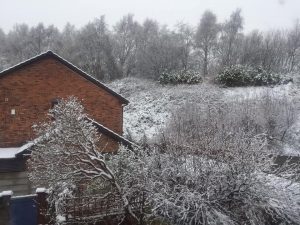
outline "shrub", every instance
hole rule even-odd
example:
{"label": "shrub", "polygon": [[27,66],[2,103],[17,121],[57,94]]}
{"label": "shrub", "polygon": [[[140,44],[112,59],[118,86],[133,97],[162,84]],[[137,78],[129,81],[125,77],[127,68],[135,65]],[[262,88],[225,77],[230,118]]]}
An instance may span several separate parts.
{"label": "shrub", "polygon": [[217,77],[217,81],[222,84],[226,86],[232,87],[237,86],[254,86],[275,85],[285,83],[291,81],[289,78],[289,80],[280,76],[281,75],[271,73],[261,68],[255,68],[248,66],[237,65],[230,67],[226,67]]}
{"label": "shrub", "polygon": [[280,76],[277,74],[275,74],[269,73],[261,68],[256,68],[258,69],[254,69],[250,70],[250,74],[253,84],[257,86],[266,85],[274,85],[282,83],[282,82],[284,79]]}
{"label": "shrub", "polygon": [[[190,104],[176,110],[162,134],[157,145],[159,151],[148,153],[151,157],[147,159],[149,175],[147,176],[151,181],[148,185],[149,200],[153,207],[153,214],[168,221],[172,224],[179,225],[183,224],[204,225],[231,225],[244,224],[259,225],[282,224],[297,224],[300,218],[298,193],[299,184],[288,179],[290,177],[289,172],[285,173],[283,169],[288,169],[294,175],[299,174],[299,168],[295,169],[283,166],[274,174],[269,174],[265,171],[271,171],[275,157],[271,148],[268,147],[268,136],[282,135],[287,128],[288,115],[282,112],[284,99],[279,102],[274,99],[270,102],[266,95],[266,98],[240,102],[239,100],[233,101],[198,105]],[[270,130],[268,124],[269,120],[275,121],[276,129]]]}
{"label": "shrub", "polygon": [[191,70],[179,70],[181,71],[164,72],[160,75],[159,80],[160,83],[163,84],[196,84],[201,82],[202,80],[202,78],[198,72]]}
{"label": "shrub", "polygon": [[188,103],[180,108],[177,108],[174,112],[165,129],[165,139],[176,137],[176,141],[172,140],[172,144],[179,145],[188,146],[196,149],[203,154],[210,151],[212,141],[216,141],[215,137],[227,139],[228,134],[233,134],[243,132],[249,133],[250,136],[263,135],[266,139],[268,145],[274,150],[278,147],[280,153],[283,144],[295,140],[290,140],[288,135],[291,128],[296,123],[296,106],[294,101],[287,96],[274,97],[275,91],[266,89],[259,95],[246,99],[232,97],[229,101],[221,102],[203,100],[199,100],[198,104],[192,103]]}

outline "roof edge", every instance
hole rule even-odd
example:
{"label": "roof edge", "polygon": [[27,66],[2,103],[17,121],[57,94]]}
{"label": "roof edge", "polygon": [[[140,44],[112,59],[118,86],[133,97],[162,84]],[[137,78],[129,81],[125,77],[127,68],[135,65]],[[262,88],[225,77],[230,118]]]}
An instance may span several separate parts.
{"label": "roof edge", "polygon": [[79,68],[63,58],[50,50],[33,57],[26,60],[6,69],[2,70],[0,73],[0,78],[16,70],[20,69],[25,66],[29,64],[37,61],[44,58],[48,57],[52,57],[56,59],[66,66],[70,69],[76,72],[89,81],[102,88],[106,91],[119,99],[123,104],[127,105],[129,102],[126,98],[114,91],[110,88],[101,82],[85,72]]}
{"label": "roof edge", "polygon": [[135,147],[139,147],[138,145],[128,140],[122,136],[113,131],[101,124],[94,120],[90,118],[87,118],[87,120],[91,122],[99,131],[100,132],[114,139],[118,142],[122,144],[126,147],[131,148]]}
{"label": "roof edge", "polygon": [[[104,133],[103,134],[108,136],[115,140],[120,144],[124,145],[124,146],[130,148],[128,149],[132,149],[135,147],[139,147],[138,145],[128,140],[122,136],[111,130],[103,125],[92,119],[88,117],[86,117],[86,120],[92,123],[92,125],[96,127],[100,133]],[[32,147],[37,143],[39,138],[38,138],[33,141],[27,143],[22,146],[19,147],[17,147],[21,149],[15,154],[15,157],[11,158],[0,158],[0,160],[10,160],[18,158],[25,157],[29,156],[31,153],[31,147]]]}

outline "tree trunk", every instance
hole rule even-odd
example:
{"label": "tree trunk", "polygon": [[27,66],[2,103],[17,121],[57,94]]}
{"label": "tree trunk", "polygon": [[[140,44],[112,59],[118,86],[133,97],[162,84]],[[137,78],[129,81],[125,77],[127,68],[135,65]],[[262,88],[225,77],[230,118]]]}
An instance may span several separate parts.
{"label": "tree trunk", "polygon": [[208,73],[208,48],[209,47],[205,46],[204,51],[204,55],[203,70],[203,76],[206,76]]}

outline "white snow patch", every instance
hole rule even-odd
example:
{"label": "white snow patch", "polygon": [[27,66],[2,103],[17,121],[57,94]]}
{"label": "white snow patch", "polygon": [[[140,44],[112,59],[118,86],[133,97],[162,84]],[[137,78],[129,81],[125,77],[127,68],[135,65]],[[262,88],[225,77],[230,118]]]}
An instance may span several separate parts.
{"label": "white snow patch", "polygon": [[36,191],[36,193],[47,193],[47,189],[45,188],[37,188]]}
{"label": "white snow patch", "polygon": [[264,87],[266,86],[258,87],[243,87],[225,88],[224,91],[224,98],[225,100],[232,99],[247,100],[260,98],[264,96],[267,93],[274,97],[278,98],[290,95],[292,92],[294,87],[292,83],[289,83],[285,85],[280,85],[272,87]]}
{"label": "white snow patch", "polygon": [[57,222],[60,223],[67,221],[66,220],[65,216],[59,215],[57,215],[56,218]]}
{"label": "white snow patch", "polygon": [[31,197],[36,197],[36,195],[34,194],[29,194],[27,195],[20,195],[12,197],[14,199],[19,199]]}
{"label": "white snow patch", "polygon": [[0,197],[7,196],[12,196],[13,195],[13,191],[9,190],[7,191],[3,191],[0,193]]}

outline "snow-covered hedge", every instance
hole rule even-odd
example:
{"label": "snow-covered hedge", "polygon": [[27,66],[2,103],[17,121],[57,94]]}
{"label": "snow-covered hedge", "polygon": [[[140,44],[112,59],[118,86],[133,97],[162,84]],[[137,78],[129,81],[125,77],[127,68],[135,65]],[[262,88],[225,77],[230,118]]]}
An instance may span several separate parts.
{"label": "snow-covered hedge", "polygon": [[226,67],[217,77],[217,81],[222,84],[226,86],[232,87],[237,86],[256,86],[275,85],[289,82],[292,79],[288,79],[281,76],[277,74],[271,73],[261,68],[255,68],[248,66],[238,65],[237,65],[230,67]]}
{"label": "snow-covered hedge", "polygon": [[181,71],[164,72],[160,75],[159,80],[160,83],[163,84],[196,84],[201,82],[202,80],[202,78],[198,72],[191,70],[179,70]]}

